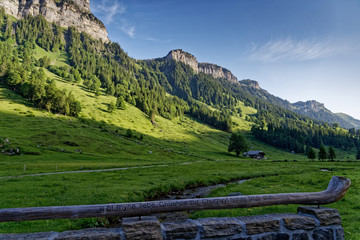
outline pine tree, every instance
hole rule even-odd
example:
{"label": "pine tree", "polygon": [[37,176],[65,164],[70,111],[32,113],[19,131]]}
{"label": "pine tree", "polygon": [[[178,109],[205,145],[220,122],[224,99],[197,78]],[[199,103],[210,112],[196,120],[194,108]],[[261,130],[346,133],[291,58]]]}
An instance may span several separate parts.
{"label": "pine tree", "polygon": [[328,151],[329,153],[328,154],[328,158],[330,161],[334,161],[335,157],[336,159],[336,154],[334,148],[331,146],[330,146]]}
{"label": "pine tree", "polygon": [[327,159],[327,153],[325,148],[324,145],[321,145],[319,149],[318,158],[320,161],[325,161],[323,160]]}
{"label": "pine tree", "polygon": [[132,138],[133,137],[133,133],[131,129],[127,129],[125,137],[126,136],[128,138]]}
{"label": "pine tree", "polygon": [[360,158],[360,148],[358,148],[356,158],[358,161]]}
{"label": "pine tree", "polygon": [[115,88],[113,83],[109,85],[106,89],[106,94],[113,96],[115,93]]}
{"label": "pine tree", "polygon": [[118,109],[125,110],[126,108],[126,104],[124,98],[121,96],[120,95],[117,99],[116,106]]}
{"label": "pine tree", "polygon": [[111,113],[116,109],[116,106],[114,102],[110,102],[108,106],[108,112]]}
{"label": "pine tree", "polygon": [[308,158],[312,160],[312,161],[316,158],[316,154],[313,148],[311,146],[307,154]]}

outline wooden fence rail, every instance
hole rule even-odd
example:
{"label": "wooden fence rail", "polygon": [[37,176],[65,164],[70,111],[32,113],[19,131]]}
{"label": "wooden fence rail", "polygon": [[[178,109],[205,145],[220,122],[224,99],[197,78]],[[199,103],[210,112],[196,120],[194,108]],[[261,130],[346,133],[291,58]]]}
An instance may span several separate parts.
{"label": "wooden fence rail", "polygon": [[299,193],[286,193],[276,194],[254,195],[227,197],[192,199],[155,201],[127,203],[94,205],[63,206],[43,207],[21,208],[0,209],[0,222],[36,220],[53,219],[68,219],[79,218],[119,216],[119,217],[142,216],[157,213],[193,210],[220,209],[257,207],[261,206],[282,205],[292,204],[315,205],[322,205],[335,202],[341,199],[345,194],[351,184],[350,179],[343,177],[334,176],[330,181],[327,189],[321,192]]}

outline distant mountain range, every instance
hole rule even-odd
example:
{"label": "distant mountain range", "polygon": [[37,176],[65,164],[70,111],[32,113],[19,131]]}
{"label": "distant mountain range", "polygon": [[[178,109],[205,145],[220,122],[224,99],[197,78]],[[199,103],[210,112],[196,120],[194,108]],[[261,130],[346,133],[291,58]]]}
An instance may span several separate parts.
{"label": "distant mountain range", "polygon": [[353,128],[360,129],[360,120],[354,118],[346,114],[342,113],[334,113],[329,110],[325,107],[323,103],[320,103],[314,100],[310,100],[305,102],[300,101],[295,103],[291,103],[288,101],[275,96],[271,94],[267,91],[260,88],[258,82],[251,80],[243,80],[239,82],[241,83],[248,92],[252,94],[267,100],[267,101],[279,106],[281,106],[288,109],[317,120],[326,122],[330,124],[335,124],[336,122],[340,126],[347,129]]}
{"label": "distant mountain range", "polygon": [[180,49],[169,51],[169,53],[164,59],[170,59],[187,64],[197,73],[202,72],[210,75],[215,78],[225,79],[234,84],[239,84],[246,91],[252,95],[260,98],[275,105],[286,108],[287,109],[314,119],[332,124],[336,123],[340,126],[347,129],[353,128],[360,129],[360,120],[354,118],[344,113],[333,113],[325,107],[323,103],[320,103],[314,100],[310,100],[305,102],[300,101],[295,103],[292,103],[279,97],[274,96],[266,90],[261,88],[258,82],[253,80],[247,79],[239,81],[229,70],[214,64],[206,63],[198,63],[195,57],[191,54]]}

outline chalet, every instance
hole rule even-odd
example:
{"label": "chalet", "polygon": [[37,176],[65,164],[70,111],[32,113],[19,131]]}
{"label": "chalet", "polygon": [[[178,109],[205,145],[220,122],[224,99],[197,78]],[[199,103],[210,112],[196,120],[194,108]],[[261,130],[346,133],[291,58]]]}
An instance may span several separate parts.
{"label": "chalet", "polygon": [[265,157],[263,156],[267,155],[262,151],[248,151],[250,152],[245,152],[244,155],[245,156],[255,159],[264,159]]}

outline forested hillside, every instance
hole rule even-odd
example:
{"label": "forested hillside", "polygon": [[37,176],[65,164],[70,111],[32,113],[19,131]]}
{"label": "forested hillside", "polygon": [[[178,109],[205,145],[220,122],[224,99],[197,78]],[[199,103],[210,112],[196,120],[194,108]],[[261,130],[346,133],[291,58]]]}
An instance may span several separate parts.
{"label": "forested hillside", "polygon": [[315,120],[325,122],[329,124],[338,124],[340,127],[348,129],[354,128],[359,129],[360,127],[360,121],[349,116],[345,114],[336,114],[325,108],[324,104],[318,102],[313,100],[304,102],[291,103],[288,101],[275,96],[260,87],[257,81],[246,79],[248,80],[242,80],[239,82],[247,92],[254,96],[256,96],[273,104],[295,112],[308,117]]}
{"label": "forested hillside", "polygon": [[[49,23],[41,16],[34,17],[30,16],[16,21],[0,10],[1,52],[0,81],[7,86],[32,102],[35,106],[57,113],[74,116],[78,116],[82,109],[81,104],[72,93],[58,88],[53,80],[46,77],[45,68],[70,83],[83,86],[86,90],[101,95],[100,88],[105,89],[105,93],[116,97],[117,101],[111,104],[119,108],[124,108],[124,101],[137,107],[147,115],[152,123],[156,124],[154,116],[159,115],[168,119],[188,114],[219,129],[230,132],[233,124],[231,120],[232,115],[241,115],[240,102],[257,110],[257,114],[247,116],[246,120],[254,125],[252,131],[255,137],[271,145],[300,153],[304,153],[309,146],[318,147],[322,144],[332,145],[339,148],[348,149],[359,146],[359,135],[341,129],[329,127],[320,121],[316,121],[270,102],[262,97],[251,93],[245,83],[231,82],[225,79],[219,79],[207,74],[201,73],[196,74],[187,64],[163,58],[145,61],[138,61],[131,58],[125,53],[118,43],[103,43],[90,37],[84,33],[80,33],[74,28],[64,29]],[[47,56],[38,59],[34,58],[36,45],[50,52],[66,51],[68,62],[64,66],[55,66]]]}
{"label": "forested hillside", "polygon": [[171,93],[178,96],[183,99],[195,99],[200,102],[203,102],[220,110],[225,110],[229,114],[241,114],[241,109],[236,109],[236,103],[241,100],[245,105],[258,109],[257,114],[247,118],[248,121],[253,122],[252,132],[256,138],[273,146],[277,147],[298,153],[306,153],[310,147],[318,148],[323,144],[345,149],[359,148],[359,132],[349,131],[335,127],[330,127],[324,122],[307,117],[293,111],[292,105],[288,102],[272,95],[259,87],[257,82],[250,80],[244,80],[237,83],[220,78],[215,78],[210,75],[202,73],[195,74],[189,66],[181,62],[177,62],[163,58],[153,59],[144,62],[153,69],[158,69],[165,74],[171,85]]}
{"label": "forested hillside", "polygon": [[[29,16],[14,23],[11,18],[5,15],[3,10],[1,10],[2,47],[7,50],[2,53],[3,58],[1,76],[2,82],[26,97],[39,107],[64,114],[77,115],[81,108],[77,103],[58,103],[59,99],[49,91],[54,89],[50,79],[46,80],[41,68],[45,68],[75,84],[83,83],[89,90],[99,94],[100,87],[105,88],[107,94],[117,96],[120,103],[122,99],[132,104],[140,109],[152,119],[155,113],[170,119],[187,113],[193,115],[218,128],[229,131],[231,121],[218,111],[212,111],[205,107],[190,100],[186,102],[178,97],[169,95],[166,92],[171,86],[162,72],[150,69],[143,65],[138,64],[125,53],[117,43],[104,44],[97,40],[92,39],[86,34],[77,32],[75,28],[62,29],[55,25],[47,23],[42,16],[35,17]],[[70,68],[53,66],[46,57],[37,62],[31,57],[36,44],[48,51],[56,52],[62,49],[68,52]],[[66,99],[70,101],[75,101],[73,96],[69,95]],[[25,90],[27,85],[31,86],[32,91]],[[34,79],[37,73],[41,76]],[[75,106],[75,110],[69,106]],[[50,95],[52,99],[47,99]]]}
{"label": "forested hillside", "polygon": [[316,101],[313,100],[311,101],[302,102],[300,101],[292,104],[294,111],[307,116],[311,118],[320,120],[326,122],[331,125],[335,124],[347,129],[355,128],[358,129],[360,128],[360,121],[353,118],[345,114],[337,114],[333,113],[324,106],[325,105]]}

